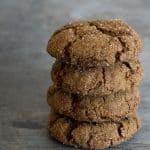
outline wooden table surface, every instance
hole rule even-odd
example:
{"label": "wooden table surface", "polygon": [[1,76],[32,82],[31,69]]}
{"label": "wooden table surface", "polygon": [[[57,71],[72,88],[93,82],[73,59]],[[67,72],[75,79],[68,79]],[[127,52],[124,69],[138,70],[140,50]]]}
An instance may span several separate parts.
{"label": "wooden table surface", "polygon": [[116,18],[120,18],[127,22],[136,29],[143,39],[144,45],[144,51],[141,55],[141,60],[145,69],[145,76],[140,88],[141,92],[141,104],[139,108],[139,113],[142,119],[142,129],[129,141],[121,145],[110,149],[112,150],[116,149],[121,150],[150,150],[150,78],[150,67],[149,63],[150,57],[150,0],[102,0],[104,1],[96,0],[19,0],[0,0],[0,150],[66,150],[73,150],[74,148],[63,146],[57,142],[49,138],[47,132],[47,121],[49,109],[46,102],[46,91],[51,81],[49,72],[53,61],[55,61],[45,52],[47,40],[54,30],[68,22],[80,19]]}

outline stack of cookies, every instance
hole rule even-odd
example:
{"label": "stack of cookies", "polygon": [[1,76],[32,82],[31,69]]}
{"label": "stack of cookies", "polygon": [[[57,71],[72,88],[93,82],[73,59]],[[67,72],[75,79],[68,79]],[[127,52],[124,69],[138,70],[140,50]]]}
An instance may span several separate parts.
{"label": "stack of cookies", "polygon": [[140,127],[140,120],[136,112],[137,106],[139,105],[140,99],[138,87],[140,83],[143,74],[143,70],[138,59],[138,55],[142,48],[141,40],[135,31],[125,23],[120,20],[99,20],[97,21],[86,21],[69,24],[56,31],[52,36],[48,43],[47,50],[50,55],[56,58],[56,60],[53,66],[51,74],[54,84],[49,87],[47,96],[48,104],[51,106],[52,110],[49,117],[49,132],[52,137],[65,144],[80,147],[94,149],[100,149],[119,144],[133,136],[137,132]]}

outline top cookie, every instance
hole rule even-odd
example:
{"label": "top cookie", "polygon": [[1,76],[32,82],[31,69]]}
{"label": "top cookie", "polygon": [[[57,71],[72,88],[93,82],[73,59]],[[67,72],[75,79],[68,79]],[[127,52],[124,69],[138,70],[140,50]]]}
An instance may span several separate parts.
{"label": "top cookie", "polygon": [[136,57],[139,52],[141,51],[142,47],[142,43],[137,33],[129,26],[125,23],[120,20],[98,20],[96,21],[89,21],[77,22],[69,24],[63,27],[55,32],[54,33],[48,42],[47,49],[48,53],[52,56],[61,60],[69,63],[75,65],[83,66],[88,67],[93,67],[103,65],[110,65],[116,62],[117,61],[127,61]]}

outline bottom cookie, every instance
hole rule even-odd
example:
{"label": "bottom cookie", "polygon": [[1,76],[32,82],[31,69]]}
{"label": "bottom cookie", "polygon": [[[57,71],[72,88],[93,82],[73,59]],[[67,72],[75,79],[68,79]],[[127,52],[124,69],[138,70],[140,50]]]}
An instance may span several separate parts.
{"label": "bottom cookie", "polygon": [[91,149],[104,149],[104,148],[120,144],[122,142],[123,142],[128,139],[134,134],[137,132],[141,125],[138,116],[134,113],[119,122],[105,122],[97,124],[91,123],[82,122],[78,122],[68,118],[55,114],[51,113],[49,119],[49,125],[48,129],[51,136],[64,144],[73,146]]}

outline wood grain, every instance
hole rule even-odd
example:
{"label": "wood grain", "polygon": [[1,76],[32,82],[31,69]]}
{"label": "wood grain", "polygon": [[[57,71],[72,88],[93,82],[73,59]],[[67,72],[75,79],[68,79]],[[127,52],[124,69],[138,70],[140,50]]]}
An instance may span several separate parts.
{"label": "wood grain", "polygon": [[68,22],[80,19],[114,18],[118,18],[122,19],[130,24],[138,31],[142,38],[144,43],[144,50],[141,56],[141,60],[145,69],[145,76],[141,86],[141,104],[139,109],[139,113],[142,119],[143,125],[141,130],[129,141],[121,145],[110,149],[125,150],[146,150],[150,149],[150,99],[149,101],[150,93],[150,67],[149,63],[150,55],[150,8],[150,0],[127,0],[123,1],[119,0],[114,1],[110,0],[101,1],[97,0],[60,0],[0,0],[0,150],[54,150],[52,149],[61,150],[72,150],[75,148],[66,147],[48,137],[47,130],[47,121],[49,109],[46,102],[46,91],[51,81],[49,71],[54,60],[55,59],[49,57],[47,53],[45,52],[47,40],[54,30],[59,27]]}

